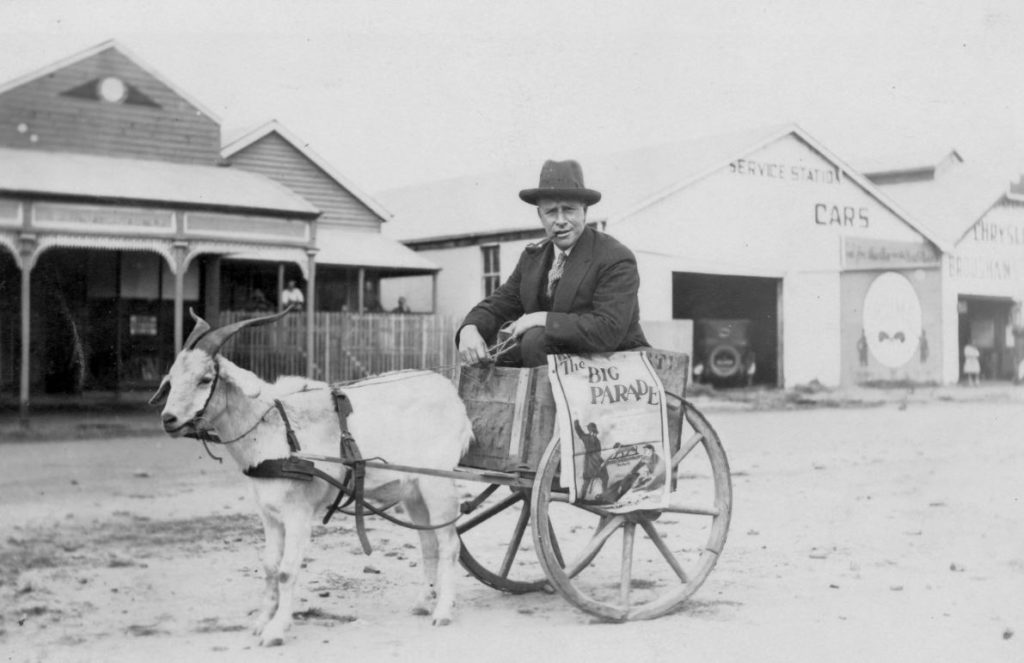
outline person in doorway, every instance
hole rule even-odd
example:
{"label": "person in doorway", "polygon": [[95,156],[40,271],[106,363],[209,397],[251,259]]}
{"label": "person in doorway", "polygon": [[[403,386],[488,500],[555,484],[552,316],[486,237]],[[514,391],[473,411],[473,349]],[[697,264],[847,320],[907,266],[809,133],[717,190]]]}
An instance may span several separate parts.
{"label": "person in doorway", "polygon": [[963,364],[963,372],[967,382],[968,386],[978,386],[980,375],[980,351],[969,338],[963,350],[964,361]]}
{"label": "person in doorway", "polygon": [[396,307],[391,311],[394,313],[404,314],[407,313],[411,313],[411,309],[410,309],[404,296],[400,296],[398,299],[398,303]]}
{"label": "person in doorway", "polygon": [[576,161],[546,161],[541,170],[538,187],[519,191],[520,200],[536,206],[546,238],[525,248],[510,278],[468,313],[455,337],[461,358],[467,365],[490,362],[489,346],[494,344],[500,329],[510,322],[509,332],[519,343],[498,359],[504,365],[537,366],[546,364],[548,353],[588,353],[635,349],[649,345],[639,324],[639,277],[635,257],[628,248],[610,236],[587,225],[587,208],[601,200],[600,192],[584,187],[582,169]]}
{"label": "person in doorway", "polygon": [[295,310],[302,310],[304,307],[304,296],[301,290],[298,288],[295,280],[289,280],[286,288],[282,291],[281,300],[281,304],[282,308],[286,308],[291,305]]}

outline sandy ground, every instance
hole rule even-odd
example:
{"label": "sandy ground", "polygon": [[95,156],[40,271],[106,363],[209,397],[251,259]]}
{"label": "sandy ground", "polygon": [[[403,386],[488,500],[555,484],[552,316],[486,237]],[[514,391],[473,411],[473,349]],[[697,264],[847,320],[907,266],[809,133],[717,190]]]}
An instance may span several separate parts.
{"label": "sandy ground", "polygon": [[297,594],[295,624],[284,647],[259,649],[248,627],[263,584],[258,554],[262,537],[244,479],[228,460],[219,466],[194,442],[166,439],[156,434],[156,416],[91,432],[41,423],[42,438],[0,444],[0,606],[0,661],[306,661],[334,659],[377,661],[593,661],[654,660],[765,661],[1024,661],[1024,451],[1024,392],[1007,388],[989,393],[958,391],[918,394],[838,407],[760,409],[746,404],[707,402],[708,415],[723,439],[733,471],[734,510],[729,539],[716,569],[682,610],[653,621],[622,624],[601,623],[554,594],[505,595],[463,574],[456,623],[441,629],[408,612],[422,578],[415,533],[381,521],[371,521],[372,557],[362,555],[348,517],[317,528]]}

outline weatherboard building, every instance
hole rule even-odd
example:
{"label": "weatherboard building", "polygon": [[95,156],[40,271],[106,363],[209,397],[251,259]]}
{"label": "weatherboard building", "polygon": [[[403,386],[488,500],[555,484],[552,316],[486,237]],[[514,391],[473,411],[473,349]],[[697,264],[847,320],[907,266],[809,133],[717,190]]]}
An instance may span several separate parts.
{"label": "weatherboard building", "polygon": [[[438,266],[379,232],[389,214],[275,121],[224,142],[219,119],[207,108],[115,42],[107,42],[0,86],[0,392],[17,395],[24,414],[31,394],[154,387],[182,343],[190,307],[213,322],[225,310],[276,311],[285,280],[296,280],[306,292],[306,317],[321,309],[360,311],[379,301],[379,281],[385,277],[436,274]],[[308,324],[307,348],[312,346],[312,324]]]}
{"label": "weatherboard building", "polygon": [[[936,204],[949,206],[949,196],[918,206],[877,172],[878,183],[854,169],[800,127],[789,125],[581,159],[588,185],[603,192],[602,201],[589,210],[588,221],[624,242],[636,252],[641,277],[640,300],[642,324],[656,345],[692,352],[705,377],[723,384],[753,383],[789,387],[817,382],[827,386],[905,382],[944,383],[957,382],[964,336],[965,312],[983,317],[982,309],[999,311],[980,323],[988,340],[1000,335],[1006,366],[1014,360],[1005,350],[1008,321],[1024,291],[1024,280],[1014,270],[1024,245],[1014,243],[1024,225],[1016,216],[1020,198],[1007,191],[1008,180],[990,179],[987,217],[949,210],[962,234],[938,232],[931,212]],[[396,216],[389,231],[442,268],[436,287],[439,312],[462,313],[509,276],[523,247],[544,237],[533,209],[518,200],[517,192],[535,180],[539,163],[511,170],[384,192],[378,196]],[[994,239],[1016,255],[1012,260],[997,259],[992,246]],[[430,298],[434,290],[424,281],[419,298]]]}

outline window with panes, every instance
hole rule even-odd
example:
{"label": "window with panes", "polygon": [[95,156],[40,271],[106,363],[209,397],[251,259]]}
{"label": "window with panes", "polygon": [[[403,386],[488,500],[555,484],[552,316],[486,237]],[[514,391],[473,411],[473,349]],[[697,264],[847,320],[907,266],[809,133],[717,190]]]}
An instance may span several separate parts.
{"label": "window with panes", "polygon": [[497,289],[500,284],[500,270],[499,245],[486,245],[481,247],[483,263],[483,284],[484,296],[488,296]]}

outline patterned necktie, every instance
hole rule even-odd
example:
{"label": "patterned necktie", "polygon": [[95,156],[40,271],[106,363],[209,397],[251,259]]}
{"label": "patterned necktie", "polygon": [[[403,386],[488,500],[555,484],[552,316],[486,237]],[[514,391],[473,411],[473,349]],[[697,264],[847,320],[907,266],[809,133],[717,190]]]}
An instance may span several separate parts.
{"label": "patterned necktie", "polygon": [[548,274],[547,295],[551,298],[558,283],[563,274],[566,257],[565,252],[558,252],[556,259]]}

